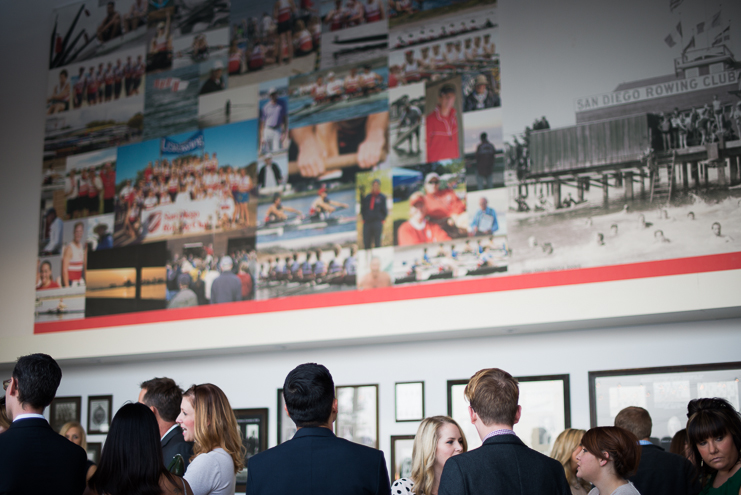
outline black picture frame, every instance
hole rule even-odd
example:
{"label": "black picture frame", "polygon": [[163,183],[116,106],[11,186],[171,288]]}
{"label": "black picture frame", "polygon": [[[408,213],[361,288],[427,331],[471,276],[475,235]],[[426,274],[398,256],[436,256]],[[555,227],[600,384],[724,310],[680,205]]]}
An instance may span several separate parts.
{"label": "black picture frame", "polygon": [[[425,416],[425,386],[424,381],[410,381],[408,382],[396,382],[394,391],[395,397],[395,422],[417,422],[423,420]],[[421,387],[421,403],[419,408],[421,413],[418,417],[403,419],[399,419],[399,385],[413,385],[418,383]]]}
{"label": "black picture frame", "polygon": [[[653,419],[652,440],[658,444],[669,444],[673,433],[670,428],[670,422],[674,422],[677,430],[682,428],[686,422],[687,402],[700,396],[700,387],[712,382],[701,382],[714,377],[702,375],[706,373],[714,374],[716,379],[721,377],[719,372],[732,372],[726,378],[737,387],[741,387],[741,361],[731,362],[653,367],[594,371],[588,372],[589,391],[590,427],[599,426],[605,401],[611,409],[615,409],[634,405],[646,408]],[[630,397],[615,397],[617,404],[612,408],[609,388],[611,383],[622,389],[617,392],[629,391],[628,387],[653,385],[652,389],[644,388],[642,394],[646,397],[639,403],[630,403]],[[658,382],[651,379],[651,375],[659,375],[663,381]],[[614,424],[614,411],[610,411],[610,425]],[[741,393],[741,388],[737,388],[734,396],[738,399]],[[597,391],[604,386],[608,387],[607,398],[604,391]],[[673,384],[673,390],[667,390],[664,384]],[[704,392],[703,397],[710,395],[722,395]],[[662,407],[655,407],[660,402]]]}
{"label": "black picture frame", "polygon": [[276,414],[277,418],[276,422],[277,426],[277,442],[280,444],[291,439],[297,430],[295,425],[286,411],[285,406],[285,401],[283,395],[283,389],[277,389],[277,409]]}
{"label": "black picture frame", "polygon": [[[338,437],[347,439],[351,441],[377,449],[379,448],[379,439],[380,435],[379,426],[379,388],[378,384],[365,384],[361,385],[348,385],[336,386],[335,394],[338,399],[338,415],[334,427],[335,433]],[[366,442],[358,441],[352,434],[357,424],[346,425],[343,418],[346,414],[355,415],[355,411],[347,411],[343,410],[342,399],[340,396],[342,390],[347,390],[351,389],[357,392],[361,389],[367,388],[374,390],[375,409],[372,412],[375,416],[371,422],[375,429],[375,438],[370,442]]]}
{"label": "black picture frame", "polygon": [[[390,454],[390,464],[391,468],[390,473],[390,480],[392,484],[397,480],[401,478],[406,474],[402,468],[402,466],[397,465],[398,458],[397,457],[397,444],[401,442],[406,442],[413,443],[415,435],[392,435],[390,438],[391,453]],[[411,472],[411,466],[409,466],[409,472]]]}
{"label": "black picture frame", "polygon": [[81,406],[82,396],[70,396],[68,397],[55,397],[50,404],[49,415],[49,422],[51,427],[59,434],[62,426],[66,423],[71,421],[75,421],[81,424]]}
{"label": "black picture frame", "polygon": [[93,462],[97,464],[99,463],[100,458],[102,450],[102,442],[88,442],[86,451],[89,459]]}
{"label": "black picture frame", "polygon": [[113,395],[101,395],[97,396],[88,396],[87,435],[96,434],[107,434],[109,428],[112,420],[113,399]]}
{"label": "black picture frame", "polygon": [[252,408],[250,409],[233,409],[235,415],[245,449],[244,466],[243,470],[237,474],[236,492],[244,492],[246,489],[246,484],[247,470],[250,457],[268,449],[268,424],[269,408]]}

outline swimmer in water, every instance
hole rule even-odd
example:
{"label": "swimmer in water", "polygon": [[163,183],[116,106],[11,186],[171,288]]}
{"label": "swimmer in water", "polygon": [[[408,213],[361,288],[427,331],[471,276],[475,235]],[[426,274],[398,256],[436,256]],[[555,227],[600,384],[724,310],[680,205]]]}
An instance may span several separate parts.
{"label": "swimmer in water", "polygon": [[610,232],[613,237],[618,235],[618,225],[616,224],[612,224],[610,227]]}
{"label": "swimmer in water", "polygon": [[645,221],[645,217],[642,213],[639,217],[639,227],[644,229],[647,228],[651,227],[653,224]]}
{"label": "swimmer in water", "polygon": [[664,234],[662,230],[656,230],[654,234],[655,242],[660,243],[670,243],[671,241],[665,237],[664,238]]}
{"label": "swimmer in water", "polygon": [[688,220],[695,220],[695,216],[694,212],[690,211],[687,215]]}
{"label": "swimmer in water", "polygon": [[603,234],[598,232],[596,235],[596,242],[597,246],[603,246],[605,245],[604,240],[604,236]]}
{"label": "swimmer in water", "polygon": [[714,222],[711,227],[712,230],[715,238],[723,241],[724,242],[732,242],[733,240],[734,239],[729,236],[721,234],[721,224],[718,222]]}

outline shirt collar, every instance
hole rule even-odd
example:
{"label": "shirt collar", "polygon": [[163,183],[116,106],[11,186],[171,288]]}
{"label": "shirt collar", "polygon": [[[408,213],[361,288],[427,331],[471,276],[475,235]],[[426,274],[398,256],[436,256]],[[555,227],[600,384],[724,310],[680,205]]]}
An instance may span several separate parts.
{"label": "shirt collar", "polygon": [[169,429],[168,430],[161,438],[162,441],[171,431],[173,431],[176,427],[180,426],[176,423]]}
{"label": "shirt collar", "polygon": [[21,414],[15,417],[13,421],[14,422],[25,419],[42,419],[46,420],[46,419],[43,415],[34,413],[28,413],[26,414]]}
{"label": "shirt collar", "polygon": [[504,435],[516,435],[514,431],[510,429],[499,429],[493,431],[488,434],[482,439],[482,443],[486,441],[486,440],[495,436]]}
{"label": "shirt collar", "polygon": [[647,440],[639,440],[639,445],[653,445],[653,443]]}

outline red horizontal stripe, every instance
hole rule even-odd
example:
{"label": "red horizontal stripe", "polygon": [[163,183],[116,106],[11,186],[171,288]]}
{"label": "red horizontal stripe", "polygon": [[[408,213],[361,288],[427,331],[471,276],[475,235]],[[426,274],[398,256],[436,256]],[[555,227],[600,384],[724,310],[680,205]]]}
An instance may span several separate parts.
{"label": "red horizontal stripe", "polygon": [[422,284],[416,284],[362,291],[333,292],[328,294],[306,295],[257,301],[249,301],[175,309],[160,310],[96,317],[66,321],[35,323],[34,334],[195,319],[341,306],[493,292],[574,285],[593,283],[741,269],[741,252],[732,253],[600,267],[505,276]]}

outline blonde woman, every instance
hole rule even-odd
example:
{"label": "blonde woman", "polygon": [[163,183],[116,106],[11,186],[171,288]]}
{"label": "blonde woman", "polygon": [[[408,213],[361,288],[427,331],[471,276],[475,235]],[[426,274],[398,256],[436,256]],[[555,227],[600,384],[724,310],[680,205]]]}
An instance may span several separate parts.
{"label": "blonde woman", "polygon": [[581,441],[585,431],[580,429],[565,429],[556,439],[550,457],[558,461],[562,464],[572,495],[586,495],[591,487],[589,483],[576,477],[577,464],[576,457],[581,452]]}
{"label": "blonde woman", "polygon": [[[87,452],[86,434],[81,424],[75,421],[64,423],[60,430],[60,434],[75,444],[81,447]],[[87,468],[86,481],[89,481],[92,476],[95,472],[97,467],[94,462],[88,459],[87,464]]]}
{"label": "blonde woman", "polygon": [[392,493],[400,493],[422,495],[437,495],[441,476],[445,463],[450,457],[467,451],[467,443],[464,434],[455,420],[446,416],[434,416],[423,420],[419,427],[413,444],[411,477],[398,479],[392,486]]}
{"label": "blonde woman", "polygon": [[184,393],[181,405],[181,412],[176,421],[182,429],[185,440],[194,443],[193,450],[194,454],[184,476],[193,491],[194,495],[231,495],[235,494],[236,475],[244,466],[244,449],[236,419],[227,397],[220,388],[212,384],[194,385]]}

